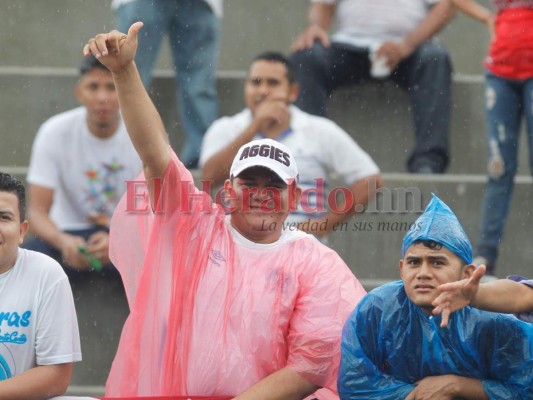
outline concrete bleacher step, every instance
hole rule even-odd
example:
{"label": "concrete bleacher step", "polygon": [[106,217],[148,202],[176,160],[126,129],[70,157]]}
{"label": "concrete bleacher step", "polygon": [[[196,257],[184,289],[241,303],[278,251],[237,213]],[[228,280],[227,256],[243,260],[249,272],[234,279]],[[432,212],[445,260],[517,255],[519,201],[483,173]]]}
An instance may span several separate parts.
{"label": "concrete bleacher step", "polygon": [[[374,159],[384,172],[404,172],[406,160],[414,140],[409,104],[405,93],[388,82],[381,85],[366,84],[336,92],[329,103],[330,117],[346,130]],[[24,167],[28,164],[33,140],[40,124],[54,114],[78,106],[73,91],[77,76],[75,69],[44,69],[0,68],[0,82],[4,95],[0,99],[0,108],[5,115],[24,115],[24,118],[5,118],[3,129],[10,138],[0,148],[0,167]],[[451,154],[449,173],[485,174],[486,169],[486,145],[484,112],[482,107],[483,89],[482,80],[475,77],[458,77],[454,78],[452,124],[450,136]],[[178,151],[181,146],[183,134],[177,115],[171,71],[159,71],[154,81],[151,92],[155,102],[162,115],[173,145]],[[218,80],[219,112],[221,116],[234,114],[243,108],[242,96],[244,71],[220,71]],[[521,134],[523,143],[520,147],[519,174],[529,174],[525,136]]]}

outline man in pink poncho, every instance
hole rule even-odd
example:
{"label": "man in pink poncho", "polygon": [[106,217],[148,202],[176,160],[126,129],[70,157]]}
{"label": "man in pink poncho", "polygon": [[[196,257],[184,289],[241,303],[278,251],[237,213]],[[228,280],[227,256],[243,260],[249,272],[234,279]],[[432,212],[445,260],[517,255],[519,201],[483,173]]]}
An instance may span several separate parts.
{"label": "man in pink poncho", "polygon": [[93,54],[112,72],[125,124],[144,165],[144,178],[149,184],[150,206],[143,207],[138,185],[133,184],[117,208],[111,224],[111,258],[121,273],[125,286],[131,313],[125,325],[118,350],[107,383],[106,396],[178,395],[235,397],[239,399],[300,399],[304,398],[335,399],[341,329],[345,320],[365,291],[338,255],[311,236],[302,232],[284,228],[283,224],[290,210],[296,206],[301,191],[297,186],[298,171],[291,153],[283,144],[266,139],[248,143],[239,150],[231,168],[231,177],[224,184],[229,210],[215,204],[207,194],[196,189],[191,175],[169,147],[163,123],[143,86],[133,60],[137,47],[137,35],[143,24],[138,22],[131,26],[127,35],[116,31],[95,36],[84,48],[84,55]]}

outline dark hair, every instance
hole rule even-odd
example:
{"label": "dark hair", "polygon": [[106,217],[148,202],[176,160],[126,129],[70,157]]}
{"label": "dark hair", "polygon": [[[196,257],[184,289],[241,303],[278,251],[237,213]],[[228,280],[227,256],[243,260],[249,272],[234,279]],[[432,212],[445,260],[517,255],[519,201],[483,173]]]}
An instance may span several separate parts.
{"label": "dark hair", "polygon": [[[412,244],[422,244],[423,246],[432,250],[438,250],[442,249],[443,245],[443,244],[440,243],[433,240],[425,239],[427,240],[420,239],[419,240],[415,240]],[[468,264],[463,258],[452,251],[461,261],[461,265],[463,266]]]}
{"label": "dark hair", "polygon": [[419,239],[420,240],[416,240],[411,244],[422,244],[423,246],[432,250],[440,250],[443,246],[442,244],[437,242],[433,240],[429,240]]}
{"label": "dark hair", "polygon": [[295,83],[296,78],[295,69],[292,63],[289,58],[288,58],[283,54],[279,52],[268,51],[262,53],[258,55],[254,58],[253,62],[260,61],[264,61],[281,63],[286,67],[287,73],[287,78],[290,84]]}
{"label": "dark hair", "polygon": [[84,57],[81,63],[79,68],[80,76],[81,76],[96,68],[102,69],[106,71],[109,71],[106,66],[105,66],[95,57],[92,54],[87,57]]}
{"label": "dark hair", "polygon": [[20,219],[21,222],[25,220],[25,213],[26,209],[25,198],[25,188],[22,182],[17,179],[9,174],[0,172],[0,192],[6,192],[15,194],[18,198]]}

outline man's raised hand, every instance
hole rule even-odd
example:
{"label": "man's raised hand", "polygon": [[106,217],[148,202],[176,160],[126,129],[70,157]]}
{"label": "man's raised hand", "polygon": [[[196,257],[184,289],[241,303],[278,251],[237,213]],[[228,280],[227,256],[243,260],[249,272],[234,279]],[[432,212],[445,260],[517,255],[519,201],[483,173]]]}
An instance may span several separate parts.
{"label": "man's raised hand", "polygon": [[130,26],[127,35],[116,30],[105,33],[98,34],[89,40],[83,49],[84,56],[93,55],[114,74],[119,74],[133,62],[138,46],[138,34],[143,26],[143,22],[136,22]]}

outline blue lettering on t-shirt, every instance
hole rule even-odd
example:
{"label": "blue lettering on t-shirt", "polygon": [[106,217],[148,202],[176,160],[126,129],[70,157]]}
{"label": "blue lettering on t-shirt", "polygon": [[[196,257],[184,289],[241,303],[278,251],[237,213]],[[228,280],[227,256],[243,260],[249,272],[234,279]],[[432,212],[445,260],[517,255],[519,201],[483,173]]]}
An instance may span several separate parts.
{"label": "blue lettering on t-shirt", "polygon": [[0,326],[6,326],[2,323],[6,322],[8,327],[26,327],[30,325],[31,310],[26,310],[28,311],[22,312],[22,318],[18,312],[0,312]]}
{"label": "blue lettering on t-shirt", "polygon": [[23,313],[22,316],[20,323],[21,326],[24,327],[28,327],[30,323],[30,321],[31,311],[28,310]]}
{"label": "blue lettering on t-shirt", "polygon": [[0,343],[24,344],[27,342],[27,337],[25,334],[21,334],[17,331],[9,332],[4,332],[0,329]]}

